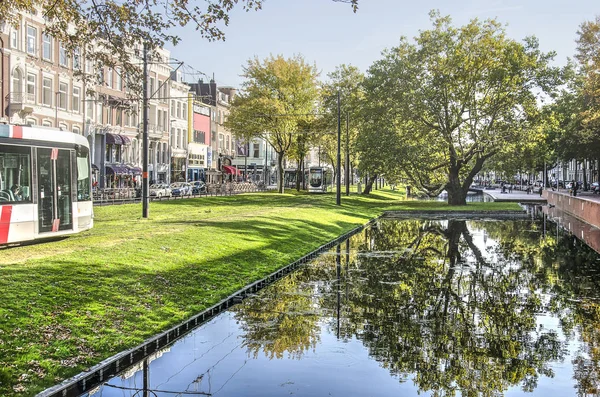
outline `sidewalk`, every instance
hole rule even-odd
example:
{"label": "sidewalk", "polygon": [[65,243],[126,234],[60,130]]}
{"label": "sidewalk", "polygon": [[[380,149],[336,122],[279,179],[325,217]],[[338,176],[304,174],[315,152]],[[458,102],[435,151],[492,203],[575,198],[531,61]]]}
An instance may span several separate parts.
{"label": "sidewalk", "polygon": [[533,193],[527,194],[525,191],[515,190],[509,193],[507,189],[505,193],[502,193],[501,189],[492,189],[490,190],[482,190],[483,193],[491,197],[494,201],[501,202],[533,202],[538,203],[542,202],[544,203],[547,201],[545,197],[540,196],[539,191]]}

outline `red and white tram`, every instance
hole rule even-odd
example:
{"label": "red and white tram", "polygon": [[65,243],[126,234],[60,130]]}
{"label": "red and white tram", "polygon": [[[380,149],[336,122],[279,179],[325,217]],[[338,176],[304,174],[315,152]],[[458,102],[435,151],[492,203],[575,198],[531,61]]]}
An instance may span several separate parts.
{"label": "red and white tram", "polygon": [[93,208],[91,192],[91,174],[88,142],[84,137],[74,133],[48,128],[0,124],[0,246],[10,244],[71,234],[92,228],[93,224]]}

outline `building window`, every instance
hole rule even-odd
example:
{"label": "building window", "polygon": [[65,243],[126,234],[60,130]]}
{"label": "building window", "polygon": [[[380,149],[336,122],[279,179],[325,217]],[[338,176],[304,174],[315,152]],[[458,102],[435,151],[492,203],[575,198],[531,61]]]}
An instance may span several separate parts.
{"label": "building window", "polygon": [[50,121],[46,120],[45,119],[42,123],[42,126],[45,127],[52,127],[52,123]]}
{"label": "building window", "polygon": [[68,58],[66,49],[63,44],[59,42],[59,65],[64,67],[68,67]]}
{"label": "building window", "polygon": [[59,100],[58,105],[59,108],[65,110],[67,109],[67,93],[68,87],[67,83],[59,82],[59,86],[58,99]]}
{"label": "building window", "polygon": [[105,121],[104,114],[104,109],[102,101],[98,102],[98,108],[97,113],[99,120],[101,124],[104,124],[104,119]]}
{"label": "building window", "polygon": [[188,136],[187,129],[183,129],[182,140],[183,143],[182,148],[185,149],[187,148],[188,138]]}
{"label": "building window", "polygon": [[80,128],[77,126],[73,126],[72,132],[76,134],[81,135]]}
{"label": "building window", "polygon": [[116,109],[116,125],[121,126],[123,125],[122,109]]}
{"label": "building window", "polygon": [[173,118],[175,115],[175,102],[177,101],[171,100],[171,114]]}
{"label": "building window", "polygon": [[78,70],[81,68],[81,59],[80,50],[79,48],[75,48],[73,52],[73,69]]}
{"label": "building window", "polygon": [[74,112],[79,113],[80,109],[80,88],[78,87],[73,87],[72,109]]}
{"label": "building window", "polygon": [[105,82],[104,69],[102,64],[98,64],[97,76],[98,84],[102,85]]}
{"label": "building window", "polygon": [[184,103],[182,105],[182,118],[185,120],[187,120],[187,105],[188,104]]}
{"label": "building window", "polygon": [[86,101],[87,106],[86,107],[86,115],[88,119],[94,119],[94,107],[95,101],[93,96],[88,96],[87,100]]}
{"label": "building window", "polygon": [[107,86],[111,88],[114,88],[113,83],[113,70],[112,68],[108,68],[107,73]]}
{"label": "building window", "polygon": [[118,68],[114,71],[116,71],[116,86],[115,88],[120,91],[123,91],[123,83],[122,72],[120,68]]}
{"label": "building window", "polygon": [[197,143],[205,143],[205,132],[203,131],[194,130],[194,132],[193,141]]}
{"label": "building window", "polygon": [[253,146],[253,157],[255,158],[259,158],[260,156],[260,147],[258,143],[254,143]]}
{"label": "building window", "polygon": [[68,131],[68,126],[66,124],[62,123],[60,125],[59,123],[59,128],[64,131]]}
{"label": "building window", "polygon": [[151,100],[154,93],[155,80],[152,76],[150,79],[149,89],[148,96]]}
{"label": "building window", "polygon": [[32,73],[28,73],[27,76],[27,89],[28,99],[31,101],[35,102],[36,98],[36,75]]}
{"label": "building window", "polygon": [[13,71],[12,82],[12,89],[15,94],[20,95],[23,93],[22,80],[23,79],[21,71],[18,67]]}
{"label": "building window", "polygon": [[107,119],[107,123],[111,125],[111,126],[114,125],[114,108],[109,106],[108,108],[107,106],[107,115],[108,115]]}
{"label": "building window", "polygon": [[177,118],[181,118],[181,103],[178,101],[177,100],[176,107],[176,116]]}
{"label": "building window", "polygon": [[42,57],[46,60],[52,61],[52,39],[48,34],[44,33],[42,37],[43,45]]}
{"label": "building window", "polygon": [[219,151],[225,150],[224,149],[224,134],[219,134],[219,138],[218,147]]}
{"label": "building window", "polygon": [[37,40],[36,42],[37,34],[37,28],[31,26],[27,26],[27,53],[32,55],[36,55],[37,49]]}
{"label": "building window", "polygon": [[42,97],[42,101],[43,105],[48,106],[52,106],[52,79],[48,78],[43,78]]}
{"label": "building window", "polygon": [[230,149],[230,137],[228,134],[226,137],[226,148],[228,152]]}
{"label": "building window", "polygon": [[19,32],[18,30],[12,30],[11,35],[11,48],[16,49],[20,48],[19,47],[19,42],[18,38]]}

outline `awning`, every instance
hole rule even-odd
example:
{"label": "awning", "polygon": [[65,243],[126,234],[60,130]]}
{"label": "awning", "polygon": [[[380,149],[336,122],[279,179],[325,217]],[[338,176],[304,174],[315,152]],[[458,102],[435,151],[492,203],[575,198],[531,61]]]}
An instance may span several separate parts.
{"label": "awning", "polygon": [[106,133],[106,144],[123,145],[125,145],[131,143],[131,139],[128,137],[124,135],[114,134],[110,133]]}
{"label": "awning", "polygon": [[135,167],[129,166],[129,172],[134,175],[141,175],[143,170],[142,169],[141,167]]}
{"label": "awning", "polygon": [[106,144],[110,144],[121,145],[123,144],[123,142],[120,135],[116,134],[106,133]]}
{"label": "awning", "polygon": [[236,168],[231,166],[223,165],[222,167],[224,172],[229,174],[236,175],[240,175],[242,174],[240,170],[236,169]]}
{"label": "awning", "polygon": [[129,169],[130,168],[125,165],[121,164],[111,164],[109,165],[105,165],[107,175],[108,174],[114,174],[118,175],[125,174],[129,174]]}

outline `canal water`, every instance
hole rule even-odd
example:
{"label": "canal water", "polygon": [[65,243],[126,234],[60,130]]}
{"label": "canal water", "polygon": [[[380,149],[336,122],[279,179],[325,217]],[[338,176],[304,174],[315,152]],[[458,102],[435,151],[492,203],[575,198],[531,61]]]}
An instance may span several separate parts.
{"label": "canal water", "polygon": [[600,378],[600,255],[546,219],[510,221],[478,220],[401,220],[383,219],[293,273],[229,309],[165,349],[85,395],[93,396],[178,396],[201,395],[232,396],[578,396],[599,395]]}

